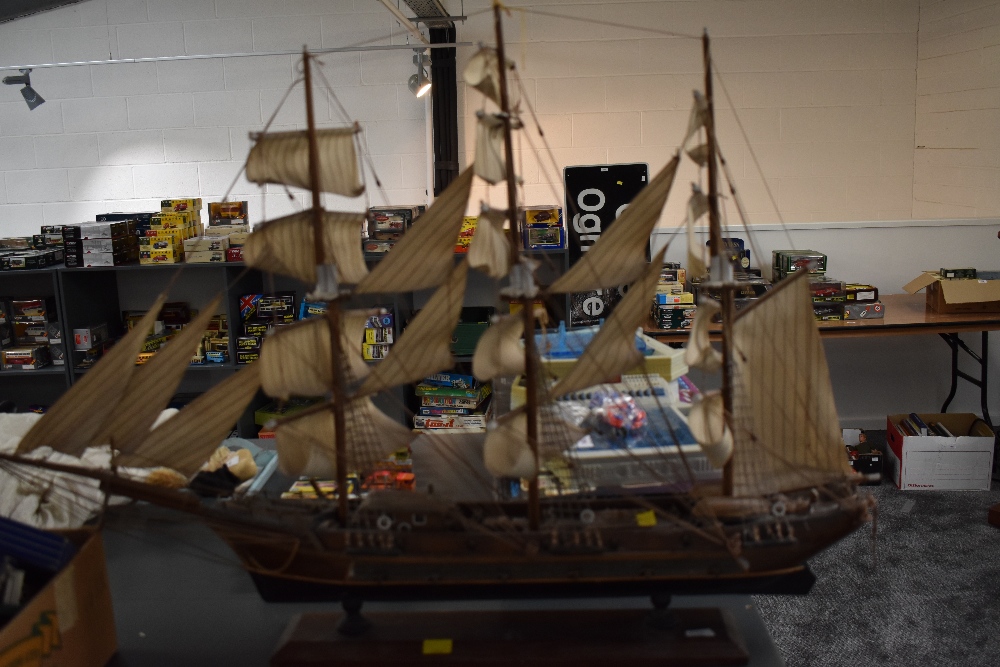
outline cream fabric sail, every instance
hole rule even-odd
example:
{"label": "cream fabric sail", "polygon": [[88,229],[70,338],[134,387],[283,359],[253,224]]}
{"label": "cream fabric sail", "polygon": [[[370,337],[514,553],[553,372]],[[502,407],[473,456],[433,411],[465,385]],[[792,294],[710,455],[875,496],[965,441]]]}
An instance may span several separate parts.
{"label": "cream fabric sail", "polygon": [[503,227],[506,217],[503,211],[492,209],[484,209],[479,216],[476,229],[468,251],[467,258],[469,265],[492,278],[498,279],[507,275],[510,271],[511,259],[510,241]]}
{"label": "cream fabric sail", "polygon": [[93,437],[111,417],[136,368],[137,356],[145,339],[151,331],[166,298],[166,294],[161,294],[140,321],[102,357],[100,361],[73,384],[20,441],[15,453],[24,454],[42,446],[51,446],[54,450],[78,457],[91,444]]}
{"label": "cream fabric sail", "polygon": [[[307,210],[257,225],[249,236],[243,250],[244,261],[250,266],[262,270],[289,276],[313,286],[317,282],[313,220],[312,211]],[[359,234],[366,216],[362,213],[345,213],[322,211],[322,219],[324,256],[327,262],[337,265],[339,282],[354,284],[360,282],[368,273]]]}
{"label": "cream fabric sail", "polygon": [[454,265],[454,250],[463,221],[473,177],[472,169],[468,168],[461,173],[417,220],[363,281],[356,286],[355,293],[388,293],[405,292],[434,287],[445,282]]}
{"label": "cream fabric sail", "polygon": [[549,287],[549,293],[580,292],[603,289],[632,283],[646,268],[646,253],[649,246],[649,237],[659,218],[673,182],[680,156],[676,156],[645,186],[611,226],[601,234],[601,238],[564,274]]}
{"label": "cream fabric sail", "polygon": [[[333,383],[329,319],[325,316],[312,318],[282,329],[266,337],[263,344],[259,361],[262,390],[270,397],[286,400],[293,396],[304,397],[324,396],[331,390]],[[364,327],[368,311],[357,310],[342,312],[341,348],[343,352],[345,379],[348,384],[359,382],[370,373],[370,367],[365,363],[360,351]]]}
{"label": "cream fabric sail", "polygon": [[487,328],[478,341],[473,357],[472,364],[473,375],[482,382],[501,376],[523,374],[525,369],[524,349],[521,343],[524,327],[523,317],[519,313],[504,316]]}
{"label": "cream fabric sail", "polygon": [[504,122],[498,115],[479,113],[476,132],[475,165],[475,174],[492,185],[505,180],[506,176],[504,149]]}
{"label": "cream fabric sail", "polygon": [[170,401],[188,368],[200,342],[205,336],[209,321],[219,312],[221,296],[217,296],[187,325],[147,362],[137,368],[130,378],[128,385],[111,418],[91,440],[92,445],[110,444],[117,450],[123,452],[132,451],[145,439],[157,418]]}
{"label": "cream fabric sail", "polygon": [[[328,479],[336,476],[335,418],[331,406],[299,418],[293,417],[279,424],[275,430],[280,470],[289,475],[301,475]],[[414,432],[383,413],[367,398],[350,400],[345,409],[345,459],[349,471],[356,471],[363,474],[371,471],[377,463],[399,449],[407,447],[415,436]]]}
{"label": "cream fabric sail", "polygon": [[687,259],[688,275],[692,277],[701,277],[708,274],[708,264],[707,249],[704,245],[700,244],[695,232],[695,222],[708,212],[708,200],[706,195],[695,187],[693,192],[688,202],[686,220],[687,248]]}
{"label": "cream fabric sail", "polygon": [[[465,82],[491,100],[498,106],[500,106],[499,56],[495,48],[483,47],[471,57],[463,73]],[[513,64],[508,58],[507,63],[507,69],[513,69]]]}
{"label": "cream fabric sail", "polygon": [[694,99],[689,116],[689,121],[682,146],[687,146],[691,139],[701,128],[705,126],[708,117],[707,102],[701,91],[695,90],[693,93]]}
{"label": "cream fabric sail", "polygon": [[[306,130],[260,134],[251,150],[246,165],[246,179],[258,184],[273,183],[312,189],[308,151],[308,138]],[[364,186],[360,179],[355,143],[355,131],[354,127],[315,130],[319,156],[319,186],[321,191],[351,197],[360,196],[364,191]]]}
{"label": "cream fabric sail", "polygon": [[193,476],[228,435],[260,387],[257,364],[251,364],[238,371],[201,395],[151,432],[148,436],[133,452],[123,454],[117,459],[121,465],[132,466],[166,465],[187,476]]}
{"label": "cream fabric sail", "polygon": [[[483,450],[484,463],[491,474],[500,477],[531,478],[537,475],[534,455],[527,438],[527,412],[522,407],[503,416],[488,427]],[[542,462],[559,456],[587,433],[564,420],[556,406],[548,404],[540,407],[538,420],[539,444],[539,458]]]}
{"label": "cream fabric sail", "polygon": [[709,333],[714,316],[722,310],[719,303],[713,299],[708,298],[701,301],[698,305],[688,342],[685,349],[685,362],[689,367],[694,368],[710,373],[716,372],[721,368],[722,360],[721,353],[712,346],[709,337]]}
{"label": "cream fabric sail", "polygon": [[692,434],[701,447],[711,465],[717,468],[722,468],[733,452],[733,440],[732,433],[725,421],[724,404],[721,392],[716,390],[703,393],[693,402],[688,420],[689,426]]}
{"label": "cream fabric sail", "polygon": [[625,297],[615,308],[569,373],[562,377],[551,390],[550,395],[554,398],[606,381],[630,369],[642,361],[642,353],[637,350],[635,344],[635,332],[647,318],[650,304],[662,266],[666,248],[662,248],[651,263],[644,265],[645,271],[631,287]]}
{"label": "cream fabric sail", "polygon": [[467,265],[464,261],[454,268],[448,281],[437,290],[406,328],[385,359],[377,364],[357,392],[359,396],[371,394],[391,387],[418,381],[429,375],[450,368],[453,363],[450,347],[452,334],[459,320],[466,287]]}
{"label": "cream fabric sail", "polygon": [[734,451],[732,459],[733,491],[734,496],[753,496],[812,486],[843,477],[849,471],[823,347],[814,318],[807,274],[802,273],[781,282],[754,305],[738,314],[733,326],[733,420]]}

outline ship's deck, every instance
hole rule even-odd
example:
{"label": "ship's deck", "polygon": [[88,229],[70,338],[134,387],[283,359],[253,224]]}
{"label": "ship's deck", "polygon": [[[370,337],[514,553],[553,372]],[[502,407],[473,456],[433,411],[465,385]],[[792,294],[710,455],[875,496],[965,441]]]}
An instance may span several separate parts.
{"label": "ship's deck", "polygon": [[[104,535],[120,651],[110,665],[215,667],[221,664],[266,665],[288,623],[297,612],[340,611],[339,605],[315,603],[278,604],[262,602],[251,580],[232,554],[213,533],[192,518],[143,504],[116,509],[109,518]],[[604,609],[651,609],[648,598],[627,598],[560,600],[479,601],[444,603],[372,603],[364,608],[369,611],[463,610],[492,611],[599,608]],[[724,595],[705,597],[675,597],[674,607],[720,607],[729,613],[747,647],[754,667],[784,665],[748,595]]]}

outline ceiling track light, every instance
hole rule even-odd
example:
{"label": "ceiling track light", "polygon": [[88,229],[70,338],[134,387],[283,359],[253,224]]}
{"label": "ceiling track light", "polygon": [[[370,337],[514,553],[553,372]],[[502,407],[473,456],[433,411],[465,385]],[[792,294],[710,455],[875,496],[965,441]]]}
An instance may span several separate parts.
{"label": "ceiling track light", "polygon": [[427,69],[423,66],[431,61],[422,49],[413,56],[413,62],[417,68],[417,73],[409,77],[408,86],[411,92],[418,98],[422,97],[431,89],[431,83]]}
{"label": "ceiling track light", "polygon": [[30,110],[33,110],[46,101],[30,86],[30,75],[31,69],[20,69],[21,75],[4,77],[2,83],[8,85],[21,85],[25,86],[20,91]]}

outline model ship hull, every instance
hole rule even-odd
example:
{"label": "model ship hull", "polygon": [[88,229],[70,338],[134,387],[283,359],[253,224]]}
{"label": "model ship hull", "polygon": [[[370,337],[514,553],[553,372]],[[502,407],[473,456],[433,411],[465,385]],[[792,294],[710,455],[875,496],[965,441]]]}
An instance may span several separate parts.
{"label": "model ship hull", "polygon": [[746,517],[722,526],[723,539],[683,525],[661,522],[654,526],[591,526],[553,523],[536,532],[511,532],[511,525],[487,529],[488,521],[472,529],[394,529],[320,527],[303,536],[279,535],[267,536],[217,524],[212,527],[232,548],[255,581],[263,598],[273,601],[339,600],[348,597],[365,600],[496,598],[672,594],[696,593],[807,592],[813,580],[804,565],[807,559],[868,521],[868,504],[855,495],[826,510],[783,516]]}

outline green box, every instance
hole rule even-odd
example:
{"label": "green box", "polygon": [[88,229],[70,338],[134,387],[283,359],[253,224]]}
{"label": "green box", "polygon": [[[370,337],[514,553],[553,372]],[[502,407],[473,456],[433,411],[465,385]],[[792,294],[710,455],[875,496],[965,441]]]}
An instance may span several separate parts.
{"label": "green box", "polygon": [[467,307],[462,309],[460,320],[452,335],[451,352],[456,355],[463,356],[473,355],[479,339],[490,325],[495,309],[491,307]]}

